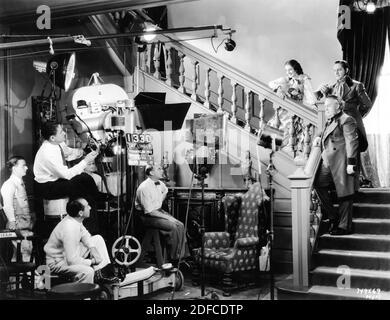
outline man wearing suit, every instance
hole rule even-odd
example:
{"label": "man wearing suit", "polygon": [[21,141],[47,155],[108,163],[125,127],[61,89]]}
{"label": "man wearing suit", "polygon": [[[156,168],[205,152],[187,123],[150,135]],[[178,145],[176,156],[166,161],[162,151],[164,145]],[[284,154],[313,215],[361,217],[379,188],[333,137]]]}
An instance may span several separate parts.
{"label": "man wearing suit", "polygon": [[[325,128],[321,136],[316,138],[314,142],[314,146],[321,147],[321,161],[314,184],[314,187],[320,199],[322,211],[325,217],[328,217],[330,221],[330,234],[335,235],[343,235],[352,233],[352,220],[353,198],[355,193],[359,188],[359,180],[357,166],[358,150],[359,144],[358,140],[357,125],[355,119],[341,111],[341,106],[337,96],[331,95],[325,99],[325,114],[327,121]],[[333,207],[333,202],[329,194],[330,189],[335,187],[339,204],[338,210]]]}
{"label": "man wearing suit", "polygon": [[372,102],[368,96],[362,83],[352,79],[349,75],[350,69],[349,65],[345,60],[335,61],[333,68],[336,80],[336,82],[332,85],[322,85],[315,93],[318,99],[319,99],[330,94],[337,96],[340,101],[343,101],[343,112],[355,119],[358,127],[360,138],[359,136],[360,142],[359,151],[364,152],[368,146],[366,133],[362,118],[369,112],[372,106]]}

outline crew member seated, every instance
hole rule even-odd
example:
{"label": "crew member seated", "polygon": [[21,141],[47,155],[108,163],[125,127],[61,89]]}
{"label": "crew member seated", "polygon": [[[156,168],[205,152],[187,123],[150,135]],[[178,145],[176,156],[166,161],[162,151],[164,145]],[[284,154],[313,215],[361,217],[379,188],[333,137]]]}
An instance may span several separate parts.
{"label": "crew member seated", "polygon": [[[23,179],[28,169],[25,159],[20,156],[12,156],[7,162],[7,168],[11,171],[11,175],[8,180],[5,181],[1,188],[1,193],[3,200],[3,209],[7,219],[6,228],[10,230],[23,230],[21,234],[26,236],[34,234],[32,232],[35,220],[35,214],[30,208],[26,190]],[[32,242],[29,240],[22,240],[21,245],[22,261],[30,261],[32,252]],[[12,241],[15,248],[12,260],[16,261],[16,241]]]}
{"label": "crew member seated", "polygon": [[140,184],[137,190],[135,204],[136,209],[144,211],[140,218],[141,218],[143,225],[147,228],[152,228],[162,230],[167,236],[167,246],[169,259],[173,264],[177,266],[179,259],[189,255],[186,244],[186,237],[183,223],[171,216],[161,208],[164,200],[168,192],[168,188],[160,180],[163,176],[163,170],[160,165],[147,165],[145,171],[145,173],[148,178]]}
{"label": "crew member seated", "polygon": [[76,149],[67,147],[65,143],[66,134],[63,130],[62,125],[48,120],[42,127],[41,133],[44,140],[36,155],[33,168],[35,179],[37,196],[43,199],[53,200],[54,199],[83,197],[88,200],[92,208],[91,218],[87,225],[92,234],[98,233],[98,228],[96,206],[96,202],[99,196],[99,192],[92,177],[83,171],[88,163],[93,161],[98,155],[98,151],[92,151],[85,156],[84,159],[69,169],[66,164],[66,159],[73,160],[82,157],[83,153],[83,149]]}
{"label": "crew member seated", "polygon": [[86,200],[81,198],[69,201],[66,208],[68,214],[62,221],[57,224],[44,248],[46,255],[46,263],[52,272],[56,274],[72,278],[75,282],[84,283],[98,283],[102,282],[111,283],[119,282],[119,280],[114,274],[113,266],[111,264],[106,245],[104,239],[99,235],[92,236],[84,226],[83,223],[84,219],[89,218],[91,208]]}

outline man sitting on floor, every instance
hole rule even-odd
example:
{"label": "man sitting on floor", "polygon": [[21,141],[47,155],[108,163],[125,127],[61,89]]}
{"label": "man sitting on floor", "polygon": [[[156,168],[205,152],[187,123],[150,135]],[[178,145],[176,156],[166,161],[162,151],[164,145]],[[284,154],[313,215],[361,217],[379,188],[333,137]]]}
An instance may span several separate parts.
{"label": "man sitting on floor", "polygon": [[74,281],[82,283],[105,282],[113,283],[120,280],[114,276],[104,239],[99,235],[92,236],[83,225],[83,220],[89,217],[91,208],[86,200],[82,198],[69,201],[66,208],[68,215],[54,228],[47,243],[44,248],[46,255],[46,262],[52,272],[61,275],[70,276]]}

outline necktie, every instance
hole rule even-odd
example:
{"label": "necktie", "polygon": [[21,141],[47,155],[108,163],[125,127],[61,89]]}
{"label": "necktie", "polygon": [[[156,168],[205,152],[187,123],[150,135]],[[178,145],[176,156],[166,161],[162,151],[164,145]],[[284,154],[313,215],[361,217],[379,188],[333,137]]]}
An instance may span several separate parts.
{"label": "necktie", "polygon": [[65,166],[67,166],[67,162],[66,161],[64,152],[60,145],[59,146],[61,153],[63,164]]}
{"label": "necktie", "polygon": [[337,82],[336,90],[336,94],[339,99],[342,99],[344,94],[344,81],[341,81]]}
{"label": "necktie", "polygon": [[160,185],[160,181],[156,181],[155,184],[156,185]]}

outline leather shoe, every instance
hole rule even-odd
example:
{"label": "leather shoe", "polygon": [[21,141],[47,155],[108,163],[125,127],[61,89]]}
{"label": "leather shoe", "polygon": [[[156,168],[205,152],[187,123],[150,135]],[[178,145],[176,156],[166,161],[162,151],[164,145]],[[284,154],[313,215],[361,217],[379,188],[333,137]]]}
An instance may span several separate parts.
{"label": "leather shoe", "polygon": [[120,283],[120,279],[117,277],[113,275],[105,275],[100,271],[102,270],[96,270],[95,272],[94,279],[94,283],[101,284],[105,283],[106,284]]}
{"label": "leather shoe", "polygon": [[347,230],[341,228],[337,228],[329,233],[332,235],[339,235],[337,236],[343,235],[347,235],[351,234],[351,232]]}

